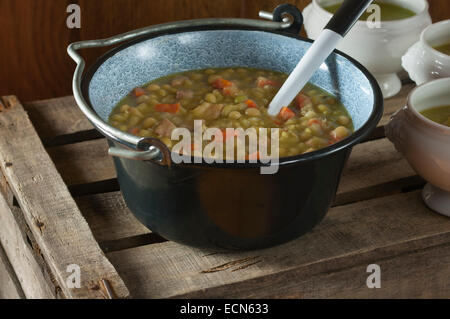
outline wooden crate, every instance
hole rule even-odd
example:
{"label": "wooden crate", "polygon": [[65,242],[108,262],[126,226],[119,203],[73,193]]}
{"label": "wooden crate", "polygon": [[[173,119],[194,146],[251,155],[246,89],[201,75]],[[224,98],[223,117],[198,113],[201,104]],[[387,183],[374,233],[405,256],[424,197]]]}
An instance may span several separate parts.
{"label": "wooden crate", "polygon": [[[173,297],[192,298],[202,297],[209,298],[367,298],[450,297],[450,219],[432,212],[422,202],[420,192],[424,183],[385,137],[383,128],[392,113],[404,105],[405,97],[413,86],[407,83],[398,97],[386,101],[385,114],[379,127],[367,141],[355,147],[344,173],[335,203],[324,220],[313,231],[298,239],[274,248],[248,252],[230,252],[201,250],[166,241],[140,224],[128,210],[120,193],[111,159],[107,154],[107,142],[94,129],[77,108],[72,97],[68,97],[22,104],[13,96],[3,97],[0,107],[0,190],[0,239],[4,252],[0,249],[0,296],[36,298],[126,298],[130,297],[161,298]],[[368,264],[378,264],[381,268],[381,289],[369,289],[366,284]],[[67,268],[71,263],[81,266],[81,288],[69,288]]]}

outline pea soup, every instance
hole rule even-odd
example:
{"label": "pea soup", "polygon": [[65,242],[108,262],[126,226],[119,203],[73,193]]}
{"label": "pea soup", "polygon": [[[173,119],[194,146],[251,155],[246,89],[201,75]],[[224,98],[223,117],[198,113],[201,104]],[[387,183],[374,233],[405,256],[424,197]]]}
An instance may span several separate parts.
{"label": "pea soup", "polygon": [[[390,3],[379,1],[372,2],[380,7],[381,15],[381,21],[386,21],[399,20],[409,18],[417,14],[416,13],[408,9],[398,5]],[[342,4],[342,2],[336,4],[328,6],[324,6],[323,8],[331,13],[335,14]],[[369,12],[365,12],[359,20],[366,21],[371,14],[374,14]]]}
{"label": "pea soup", "polygon": [[[278,116],[273,117],[268,114],[268,105],[287,78],[286,74],[274,71],[239,67],[224,69],[220,68],[190,71],[157,79],[141,87],[136,88],[113,109],[109,119],[110,124],[119,129],[141,137],[159,138],[170,150],[178,142],[171,139],[172,131],[176,128],[186,128],[193,134],[195,120],[202,120],[202,130],[209,128],[216,128],[222,131],[221,142],[225,143],[229,139],[237,136],[227,136],[227,128],[244,129],[255,128],[258,134],[260,128],[279,128],[279,156],[283,157],[297,155],[321,149],[348,137],[354,131],[352,121],[344,106],[336,97],[311,84],[307,85],[291,105],[282,108]],[[246,158],[259,157],[247,149]],[[194,149],[203,149],[206,145],[189,145]]]}
{"label": "pea soup", "polygon": [[446,105],[448,106],[442,106],[430,108],[420,112],[423,115],[427,118],[437,123],[450,127],[450,105]]}
{"label": "pea soup", "polygon": [[450,42],[439,46],[437,46],[433,48],[439,51],[442,53],[443,53],[450,56]]}

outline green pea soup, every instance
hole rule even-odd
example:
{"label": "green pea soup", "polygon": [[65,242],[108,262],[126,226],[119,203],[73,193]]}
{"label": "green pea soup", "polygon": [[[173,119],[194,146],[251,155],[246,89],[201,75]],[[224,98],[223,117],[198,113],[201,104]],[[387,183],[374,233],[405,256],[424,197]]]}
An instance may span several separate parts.
{"label": "green pea soup", "polygon": [[431,108],[424,110],[420,113],[427,118],[437,123],[450,127],[450,105],[446,105],[448,106],[440,106]]}
{"label": "green pea soup", "polygon": [[[381,1],[372,2],[380,7],[381,15],[381,21],[386,21],[399,20],[409,18],[417,14],[413,11],[398,5]],[[327,6],[323,6],[324,9],[331,13],[335,14],[342,4],[342,2]],[[373,12],[366,12],[361,16],[360,20],[366,21]]]}

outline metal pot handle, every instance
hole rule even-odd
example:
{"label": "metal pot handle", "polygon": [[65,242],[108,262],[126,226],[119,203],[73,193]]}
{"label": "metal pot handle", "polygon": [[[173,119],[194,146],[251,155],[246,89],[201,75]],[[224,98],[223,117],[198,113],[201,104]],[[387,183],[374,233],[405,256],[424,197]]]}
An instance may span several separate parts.
{"label": "metal pot handle", "polygon": [[131,149],[127,149],[122,147],[110,147],[107,153],[111,156],[129,159],[142,161],[155,160],[158,164],[169,167],[171,166],[172,162],[170,154],[170,151],[165,144],[161,141],[157,139],[153,138],[144,138],[139,141],[137,149],[142,149],[145,151],[136,151]]}
{"label": "metal pot handle", "polygon": [[[191,27],[224,26],[248,27],[272,31],[277,30],[298,33],[302,26],[303,18],[302,20],[300,11],[294,6],[290,5],[281,5],[276,8],[272,16],[267,13],[261,15],[265,18],[269,17],[282,22],[235,18],[215,19],[202,19],[181,21],[157,25],[136,30],[125,33],[105,39],[75,42],[69,45],[67,49],[68,54],[77,64],[74,74],[72,84],[74,97],[80,109],[90,121],[103,135],[112,140],[143,153],[135,156],[129,156],[133,150],[126,150],[123,152],[112,151],[110,155],[145,160],[151,160],[161,156],[162,149],[154,150],[156,145],[145,143],[146,138],[141,138],[119,130],[109,125],[100,118],[91,108],[83,96],[81,86],[83,72],[85,68],[85,60],[79,55],[78,50],[83,49],[90,48],[111,46],[140,37],[175,30],[181,28]],[[291,15],[293,19],[287,19],[279,20],[286,14]]]}

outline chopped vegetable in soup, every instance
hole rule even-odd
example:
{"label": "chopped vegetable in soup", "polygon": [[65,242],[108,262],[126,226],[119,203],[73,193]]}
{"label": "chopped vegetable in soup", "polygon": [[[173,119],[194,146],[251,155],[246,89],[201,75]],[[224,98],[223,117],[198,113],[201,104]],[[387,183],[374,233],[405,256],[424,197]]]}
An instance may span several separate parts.
{"label": "chopped vegetable in soup", "polygon": [[437,123],[450,127],[450,105],[446,105],[448,106],[443,106],[435,107],[424,110],[420,113],[426,117],[427,118]]}
{"label": "chopped vegetable in soup", "polygon": [[[409,18],[417,14],[415,12],[396,4],[379,1],[374,1],[373,4],[379,6],[380,10],[381,17],[381,21],[388,21],[404,19]],[[341,6],[343,2],[341,2],[332,5],[324,6],[324,9],[334,14]],[[374,12],[365,11],[359,20],[366,21]]]}
{"label": "chopped vegetable in soup", "polygon": [[[353,132],[353,123],[344,106],[333,96],[313,85],[308,84],[290,105],[282,108],[278,116],[274,117],[267,114],[268,105],[288,76],[279,72],[247,68],[229,68],[227,69],[211,69],[191,71],[159,78],[142,87],[136,88],[115,107],[109,119],[110,124],[119,129],[138,136],[157,138],[164,142],[170,150],[179,140],[171,140],[172,131],[176,128],[187,128],[192,133],[194,129],[194,120],[202,120],[202,130],[209,128],[217,128],[221,130],[223,143],[236,136],[227,136],[225,128],[256,128],[279,128],[279,156],[283,157],[297,155],[321,149],[347,137]],[[246,149],[246,159],[257,158],[259,154]],[[193,150],[200,146],[191,144]]]}

